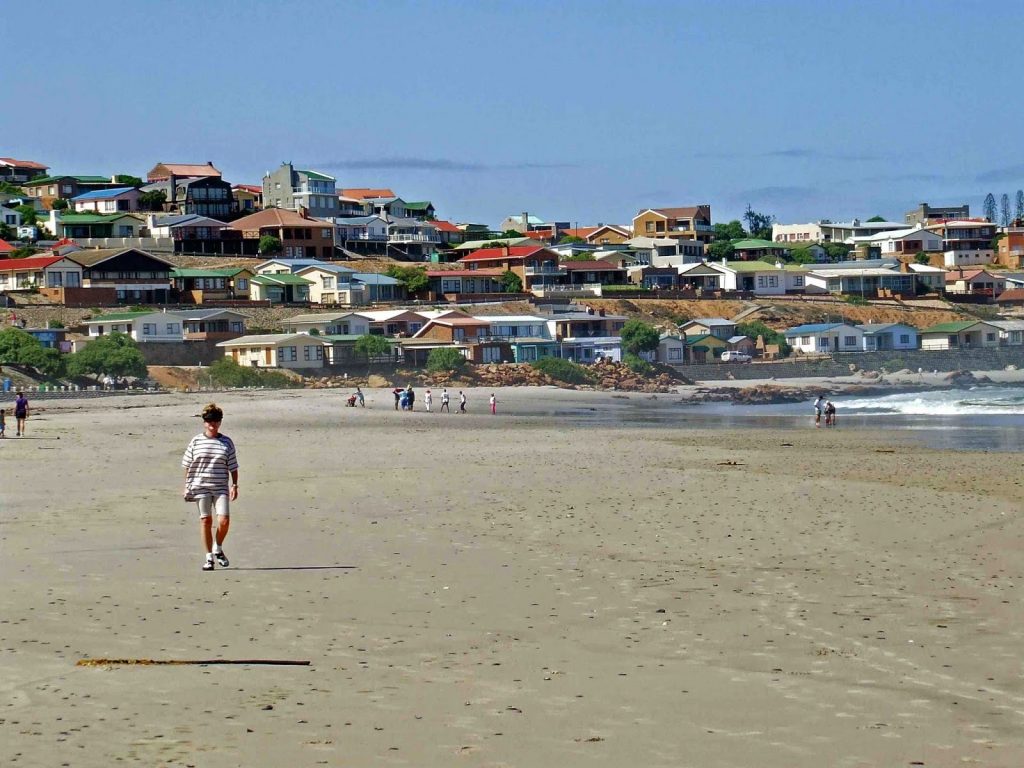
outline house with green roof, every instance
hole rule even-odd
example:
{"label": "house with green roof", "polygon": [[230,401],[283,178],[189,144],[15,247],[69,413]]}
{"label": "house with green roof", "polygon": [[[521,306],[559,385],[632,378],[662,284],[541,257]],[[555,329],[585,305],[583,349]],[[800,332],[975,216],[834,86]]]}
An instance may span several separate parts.
{"label": "house with green roof", "polygon": [[416,201],[414,202],[405,202],[406,216],[422,220],[431,220],[435,218],[435,209],[430,201]]}
{"label": "house with green roof", "polygon": [[227,267],[225,268],[175,268],[171,273],[173,297],[182,304],[202,304],[209,301],[232,300],[250,300],[250,282],[254,276],[254,271],[244,267]]}
{"label": "house with green roof", "polygon": [[736,291],[749,292],[759,295],[781,295],[786,293],[786,273],[782,266],[759,260],[755,261],[729,261],[724,259],[720,262],[709,262],[708,266],[722,274],[721,287],[727,291]]}
{"label": "house with green roof", "polygon": [[942,350],[969,349],[998,347],[1000,343],[1000,328],[987,322],[970,320],[941,323],[920,331],[921,350]]}
{"label": "house with green roof", "polygon": [[59,211],[50,210],[49,229],[57,239],[65,238],[79,240],[83,239],[126,238],[140,237],[146,221],[140,216],[124,213],[101,214],[97,213],[63,213]]}
{"label": "house with green roof", "polygon": [[788,256],[788,249],[782,244],[755,238],[750,238],[732,241],[734,259],[742,261],[774,261]]}
{"label": "house with green roof", "polygon": [[312,170],[294,168],[291,163],[282,163],[280,167],[272,172],[268,171],[263,178],[263,205],[267,208],[272,207],[289,210],[305,209],[310,216],[317,218],[333,218],[339,216],[339,205],[335,178],[326,174]]}
{"label": "house with green roof", "polygon": [[273,304],[286,303],[308,303],[310,299],[310,288],[312,281],[291,273],[279,273],[275,274],[259,274],[250,279],[250,298],[255,301],[269,301]]}
{"label": "house with green roof", "polygon": [[183,342],[183,319],[176,314],[163,311],[140,311],[138,312],[119,312],[102,314],[85,321],[90,339],[95,339],[107,334],[117,332],[126,334],[138,343],[151,342]]}

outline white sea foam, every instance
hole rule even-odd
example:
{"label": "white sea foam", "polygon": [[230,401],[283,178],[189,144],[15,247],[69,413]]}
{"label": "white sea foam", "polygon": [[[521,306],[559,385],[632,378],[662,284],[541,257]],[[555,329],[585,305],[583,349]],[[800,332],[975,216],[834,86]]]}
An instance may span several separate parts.
{"label": "white sea foam", "polygon": [[906,393],[849,399],[837,399],[837,406],[847,413],[879,414],[894,413],[909,415],[946,415],[951,416],[975,414],[992,415],[1024,415],[1024,390],[1017,388],[996,387],[988,388],[979,387],[968,390],[952,390]]}

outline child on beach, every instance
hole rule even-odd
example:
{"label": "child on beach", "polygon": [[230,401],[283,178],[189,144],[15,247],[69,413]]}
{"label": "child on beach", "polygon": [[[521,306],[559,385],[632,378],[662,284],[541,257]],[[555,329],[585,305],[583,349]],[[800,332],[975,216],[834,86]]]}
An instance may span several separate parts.
{"label": "child on beach", "polygon": [[0,438],[5,438],[6,418],[6,409],[0,409]]}
{"label": "child on beach", "polygon": [[834,427],[836,424],[836,410],[834,405],[830,400],[826,402],[824,410],[825,416],[825,423],[826,427]]}
{"label": "child on beach", "polygon": [[431,412],[432,398],[432,393],[430,389],[425,390],[424,399],[425,409],[427,412]]}
{"label": "child on beach", "polygon": [[492,415],[496,415],[496,397],[494,393],[491,393],[489,400],[490,410]]}
{"label": "child on beach", "polygon": [[819,427],[822,413],[824,406],[824,397],[819,395],[817,399],[814,404],[814,411],[815,417],[814,422],[816,427]]}
{"label": "child on beach", "polygon": [[[211,402],[202,411],[203,431],[189,442],[181,462],[184,472],[183,498],[197,503],[201,526],[201,533],[205,554],[202,571],[213,571],[216,563],[225,568],[230,564],[222,547],[230,526],[230,502],[237,500],[239,468],[234,444],[231,439],[219,431],[223,418],[223,410]],[[218,519],[214,532],[212,520],[214,513]]]}
{"label": "child on beach", "polygon": [[450,401],[449,393],[445,387],[442,392],[441,400],[441,404],[440,411],[447,411],[450,415],[449,399]]}
{"label": "child on beach", "polygon": [[460,390],[459,393],[459,413],[466,413],[466,408],[467,400],[466,396],[464,392]]}

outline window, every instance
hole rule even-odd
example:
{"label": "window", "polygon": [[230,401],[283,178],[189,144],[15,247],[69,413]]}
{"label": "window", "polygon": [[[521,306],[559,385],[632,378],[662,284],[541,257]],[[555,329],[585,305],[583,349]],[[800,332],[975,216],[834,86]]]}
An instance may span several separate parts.
{"label": "window", "polygon": [[279,349],[279,360],[283,362],[293,362],[297,360],[297,347],[293,346],[289,346],[287,347],[283,347]]}
{"label": "window", "polygon": [[844,339],[844,346],[851,347],[856,346],[856,336],[845,336]]}
{"label": "window", "polygon": [[134,232],[134,227],[129,225],[122,225],[118,227],[120,237],[132,237]]}
{"label": "window", "polygon": [[67,195],[72,193],[73,191],[72,185],[66,184],[61,186],[62,194]]}
{"label": "window", "polygon": [[901,334],[899,338],[901,344],[908,344],[910,343],[910,339],[909,334]]}
{"label": "window", "polygon": [[304,360],[308,361],[315,360],[323,360],[323,347],[318,345],[316,346],[308,346],[304,346]]}
{"label": "window", "polygon": [[654,226],[654,222],[649,221],[645,223],[645,231],[649,233],[653,233],[655,231]]}
{"label": "window", "polygon": [[804,276],[794,276],[794,280],[793,283],[794,287],[804,287]]}
{"label": "window", "polygon": [[986,341],[987,341],[991,342],[996,340],[996,334],[994,333],[987,333],[986,336]]}
{"label": "window", "polygon": [[47,275],[47,287],[61,287],[62,283],[62,273],[58,272],[48,272]]}
{"label": "window", "polygon": [[180,325],[177,323],[166,323],[166,335],[176,335],[180,334]]}
{"label": "window", "polygon": [[248,280],[245,278],[238,278],[236,281],[236,288],[239,290],[244,290],[248,289]]}
{"label": "window", "polygon": [[151,324],[147,323],[143,325],[143,336],[157,335],[157,327],[155,323]]}
{"label": "window", "polygon": [[323,289],[327,289],[329,290],[334,288],[334,277],[330,276],[323,276],[322,279]]}
{"label": "window", "polygon": [[501,351],[499,347],[482,347],[482,362],[487,363],[501,362]]}
{"label": "window", "polygon": [[673,347],[668,349],[668,360],[682,360],[682,349],[680,348]]}
{"label": "window", "polygon": [[332,230],[328,228],[321,229],[321,237],[325,239],[330,239],[332,236]]}
{"label": "window", "polygon": [[805,336],[800,338],[800,344],[803,346],[809,346],[811,343],[811,337],[807,336]]}
{"label": "window", "polygon": [[250,347],[249,349],[249,353],[253,355],[259,355],[261,351],[261,347]]}

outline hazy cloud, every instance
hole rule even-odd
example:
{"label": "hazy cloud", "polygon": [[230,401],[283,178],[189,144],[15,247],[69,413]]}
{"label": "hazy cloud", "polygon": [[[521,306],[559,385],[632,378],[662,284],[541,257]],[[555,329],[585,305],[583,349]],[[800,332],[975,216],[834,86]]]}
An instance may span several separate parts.
{"label": "hazy cloud", "polygon": [[908,173],[906,174],[895,174],[889,175],[883,174],[865,177],[858,181],[873,183],[902,182],[913,182],[936,183],[954,180],[950,177],[939,174],[927,173]]}
{"label": "hazy cloud", "polygon": [[982,183],[1007,182],[1018,181],[1024,178],[1024,165],[1016,165],[988,171],[980,174],[976,178],[977,182]]}
{"label": "hazy cloud", "polygon": [[828,152],[806,147],[795,147],[768,151],[759,155],[765,157],[775,157],[787,159],[806,159],[829,160],[862,161],[880,159],[876,156],[852,153],[836,152]]}
{"label": "hazy cloud", "polygon": [[405,157],[392,157],[323,161],[309,164],[315,167],[330,169],[366,170],[371,169],[394,170],[425,170],[443,172],[478,172],[494,170],[523,170],[564,168],[577,167],[571,163],[547,163],[529,162],[502,164],[488,164],[468,162],[439,158]]}

